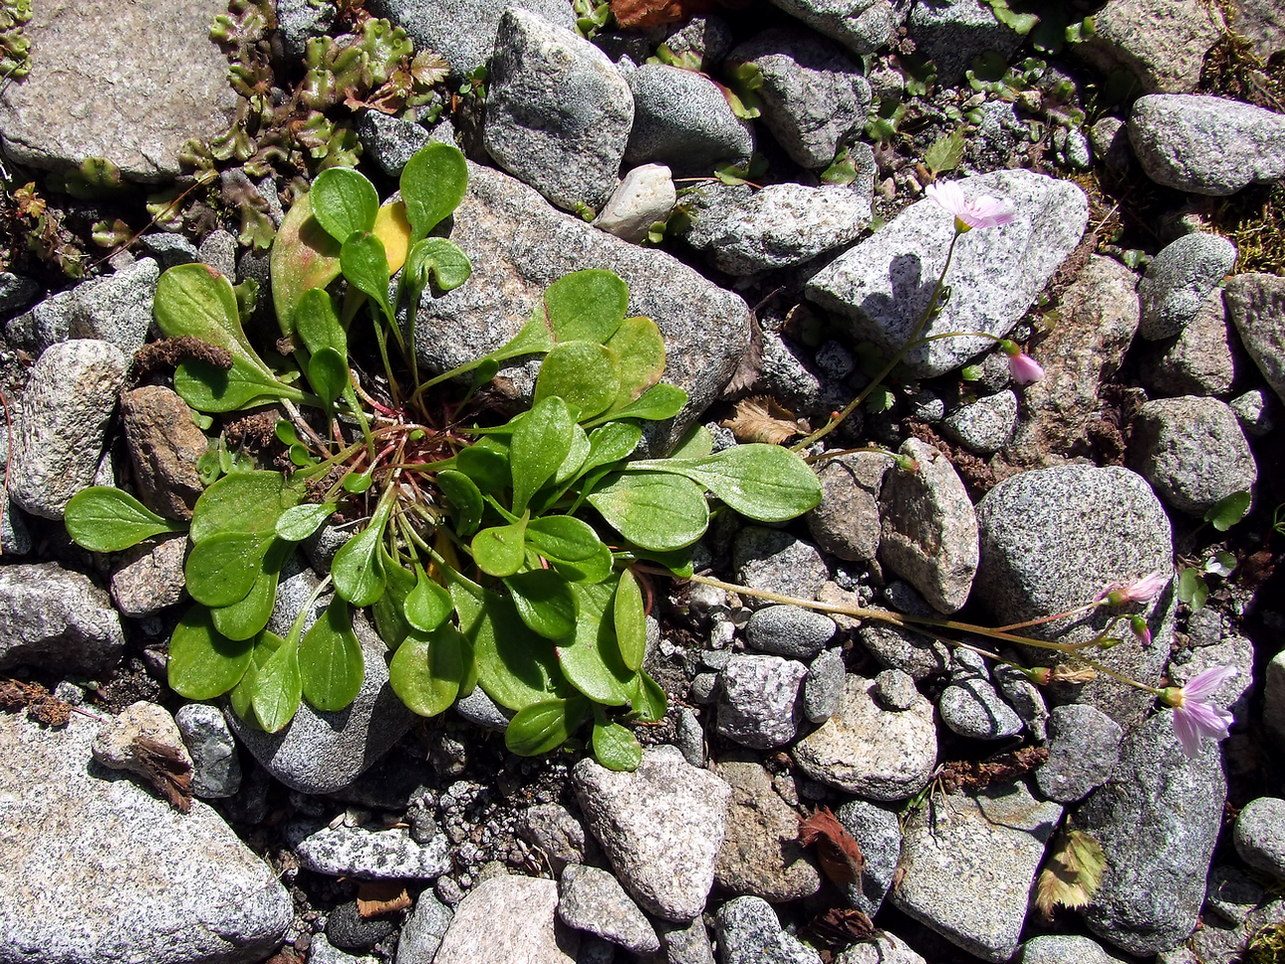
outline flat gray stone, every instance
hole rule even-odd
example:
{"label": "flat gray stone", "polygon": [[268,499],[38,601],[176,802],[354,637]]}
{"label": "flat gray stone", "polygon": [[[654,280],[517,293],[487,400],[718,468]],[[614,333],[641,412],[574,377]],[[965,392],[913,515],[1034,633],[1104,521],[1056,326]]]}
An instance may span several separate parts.
{"label": "flat gray stone", "polygon": [[527,810],[518,833],[541,851],[553,870],[558,872],[569,863],[583,863],[586,852],[586,836],[584,826],[564,807],[559,804],[537,804]]}
{"label": "flat gray stone", "polygon": [[434,964],[513,964],[518,961],[528,964],[575,964],[580,942],[579,935],[557,922],[558,885],[552,880],[500,874],[481,881],[454,909],[454,915],[433,960]]}
{"label": "flat gray stone", "polygon": [[863,75],[861,63],[841,47],[806,30],[790,27],[766,30],[730,51],[729,60],[732,65],[750,63],[757,67],[764,81],[756,92],[761,102],[762,121],[794,162],[813,169],[826,167],[833,161],[840,148],[856,137],[863,129],[872,97],[870,85]]}
{"label": "flat gray stone", "polygon": [[712,944],[703,920],[699,917],[689,923],[681,925],[663,923],[659,926],[668,964],[716,964]]}
{"label": "flat gray stone", "polygon": [[1246,273],[1229,278],[1224,291],[1224,299],[1228,314],[1244,346],[1268,384],[1281,400],[1285,402],[1285,277],[1260,273]]}
{"label": "flat gray stone", "polygon": [[67,170],[90,158],[103,158],[116,166],[125,177],[144,182],[163,181],[180,173],[178,152],[191,138],[206,139],[226,132],[238,100],[227,81],[228,60],[208,34],[213,17],[227,12],[223,0],[162,0],[142,6],[123,0],[67,0],[34,6],[32,19],[23,29],[33,48],[31,72],[21,82],[7,84],[0,95],[0,146],[10,161],[46,170]]}
{"label": "flat gray stone", "polygon": [[836,810],[836,817],[857,842],[866,861],[859,882],[844,887],[845,895],[850,905],[872,917],[878,912],[892,885],[900,858],[902,835],[897,813],[862,800],[851,800]]}
{"label": "flat gray stone", "polygon": [[[732,563],[740,583],[748,587],[809,600],[816,598],[829,575],[824,562],[815,546],[784,531],[748,525],[738,533],[732,545]],[[750,606],[763,605],[762,601],[749,596],[745,603]]]}
{"label": "flat gray stone", "polygon": [[[1083,605],[1110,586],[1127,583],[1152,572],[1169,572],[1173,557],[1170,523],[1163,507],[1143,477],[1124,468],[1068,465],[1029,471],[1011,477],[990,490],[977,506],[981,551],[973,598],[989,609],[1001,625],[1049,616]],[[1153,641],[1148,647],[1134,640],[1095,655],[1106,666],[1140,680],[1156,680],[1168,654],[1167,627],[1160,618],[1172,602],[1172,590],[1167,590],[1150,603],[1132,610],[1152,621]],[[1124,726],[1132,723],[1153,705],[1151,698],[1102,677],[1078,689],[1073,701],[1092,703]],[[1034,638],[1074,642],[1088,640],[1103,630],[1114,613],[1109,607],[1022,630]],[[1042,649],[1029,655],[1041,665],[1053,665],[1055,654]],[[1056,702],[1068,702],[1066,693],[1053,692]]]}
{"label": "flat gray stone", "polygon": [[1265,796],[1250,801],[1241,811],[1236,821],[1234,839],[1237,853],[1252,868],[1266,872],[1277,878],[1285,878],[1285,799]]}
{"label": "flat gray stone", "polygon": [[1027,911],[1032,884],[1046,845],[1063,813],[1060,804],[1038,801],[1020,784],[993,785],[976,795],[951,794],[915,811],[907,822],[903,840],[901,864],[906,870],[900,884],[889,896],[895,906],[969,952],[994,963],[1008,961],[1016,951]]}
{"label": "flat gray stone", "polygon": [[90,763],[91,747],[100,724],[74,713],[67,727],[52,729],[37,725],[14,713],[0,716],[0,822],[7,828],[0,843],[7,884],[0,897],[0,958],[66,964],[130,964],[143,960],[157,964],[255,964],[271,953],[284,936],[293,916],[291,899],[272,869],[244,845],[214,810],[198,800],[183,815],[131,779]]}
{"label": "flat gray stone", "polygon": [[1237,376],[1237,356],[1240,350],[1233,350],[1222,290],[1217,288],[1209,294],[1196,314],[1179,334],[1156,345],[1156,353],[1143,358],[1140,374],[1143,383],[1153,394],[1170,395],[1199,395],[1225,397],[1230,393]]}
{"label": "flat gray stone", "polygon": [[948,686],[941,693],[938,700],[938,710],[945,725],[956,734],[973,739],[994,740],[1016,736],[1023,728],[1022,720],[1013,709],[1004,702],[993,684],[982,657],[964,650],[954,653],[957,667]]}
{"label": "flat gray stone", "polygon": [[432,140],[432,136],[426,128],[414,122],[387,115],[377,110],[367,110],[358,122],[356,130],[364,148],[363,157],[370,156],[385,174],[397,179],[411,158]]}
{"label": "flat gray stone", "polygon": [[1017,958],[1018,964],[1100,964],[1126,964],[1122,960],[1109,954],[1092,938],[1076,935],[1041,935],[1024,942]]}
{"label": "flat gray stone", "polygon": [[808,659],[819,653],[833,638],[838,629],[834,620],[822,613],[790,605],[767,606],[752,613],[744,629],[747,645],[760,652],[800,659]]}
{"label": "flat gray stone", "polygon": [[650,954],[660,949],[660,941],[653,926],[611,873],[594,867],[571,863],[562,871],[559,883],[560,899],[558,905],[558,916],[567,925],[603,938],[636,954]]}
{"label": "flat gray stone", "polygon": [[715,880],[722,889],[733,894],[749,894],[776,903],[803,898],[817,893],[822,883],[818,870],[797,840],[799,821],[796,811],[783,800],[773,787],[770,773],[752,759],[725,759],[716,764],[716,772],[732,789],[726,833],[715,864]]}
{"label": "flat gray stone", "polygon": [[810,722],[821,723],[827,720],[837,712],[842,702],[845,685],[846,669],[840,649],[830,649],[822,652],[813,660],[803,681],[801,705],[804,717]]}
{"label": "flat gray stone", "polygon": [[434,879],[452,870],[450,843],[444,834],[437,834],[425,844],[417,843],[408,828],[371,829],[341,824],[333,827],[314,821],[296,821],[286,827],[286,837],[305,868],[317,873],[363,879]]}
{"label": "flat gray stone", "polygon": [[539,15],[515,7],[507,9],[500,19],[487,87],[483,141],[488,152],[502,168],[536,189],[558,207],[573,211],[582,205],[597,210],[611,196],[633,122],[633,98],[628,85],[605,54],[572,30],[551,24]]}
{"label": "flat gray stone", "polygon": [[187,537],[184,532],[167,537],[148,540],[124,552],[111,577],[111,596],[121,614],[134,618],[145,616],[182,601],[186,595],[184,565],[187,548]]}
{"label": "flat gray stone", "polygon": [[538,15],[551,24],[569,29],[575,29],[575,17],[570,5],[554,0],[440,0],[375,0],[369,8],[376,16],[385,17],[406,30],[418,49],[433,50],[446,58],[453,77],[462,78],[487,63],[495,48],[497,29],[505,9],[517,7]]}
{"label": "flat gray stone", "polygon": [[795,738],[802,715],[799,703],[800,689],[808,668],[799,661],[770,655],[734,654],[720,676],[721,690],[718,706],[717,730],[720,735],[744,746],[765,749],[786,744]]}
{"label": "flat gray stone", "polygon": [[[659,448],[674,443],[721,391],[733,373],[749,341],[749,311],[741,297],[717,287],[664,252],[633,245],[591,227],[581,219],[554,210],[535,191],[497,171],[470,164],[468,193],[455,214],[451,239],[465,250],[473,264],[471,280],[445,295],[426,292],[419,311],[416,342],[424,371],[445,371],[499,347],[518,333],[550,283],[579,268],[605,268],[617,272],[630,287],[629,314],[653,317],[666,340],[667,364],[663,379],[688,391],[689,404],[674,422],[657,423],[648,436]],[[532,390],[536,365],[502,368],[498,385],[516,395]]]}
{"label": "flat gray stone", "polygon": [[[974,230],[959,239],[946,280],[954,295],[923,331],[924,336],[957,331],[981,331],[1002,338],[1015,326],[1062,262],[1078,244],[1087,223],[1087,200],[1077,186],[1025,170],[1007,170],[962,179],[959,183],[966,196],[994,195],[1011,205],[1016,218],[1004,227]],[[813,277],[804,290],[808,299],[839,317],[858,341],[870,341],[888,356],[902,349],[922,315],[943,268],[954,232],[952,216],[931,199],[917,201],[871,237],[850,248]],[[945,374],[995,344],[991,338],[965,336],[932,341],[909,352],[904,365],[917,377]]]}
{"label": "flat gray stone", "polygon": [[[275,0],[278,29],[287,57],[296,61],[305,57],[307,41],[332,32],[337,14],[337,8],[331,0]],[[377,110],[370,114],[379,114]]]}
{"label": "flat gray stone", "polygon": [[1118,761],[1123,730],[1116,722],[1092,706],[1078,704],[1054,707],[1049,717],[1049,757],[1035,772],[1035,780],[1041,794],[1049,799],[1065,803],[1078,801],[1106,782]]}
{"label": "flat gray stone", "polygon": [[1209,50],[1222,38],[1225,28],[1223,18],[1218,11],[1195,0],[1111,0],[1093,15],[1094,34],[1084,43],[1075,47],[1076,53],[1105,71],[1122,70],[1132,76],[1145,93],[1184,93],[1194,90],[1199,82],[1204,61]]}
{"label": "flat gray stone", "polygon": [[631,243],[639,243],[646,239],[653,225],[667,220],[675,205],[677,196],[670,168],[659,164],[644,164],[629,170],[592,223],[597,228]]}
{"label": "flat gray stone", "polygon": [[944,435],[973,452],[985,455],[990,455],[1006,446],[1014,433],[1018,417],[1018,397],[1011,389],[993,394],[984,396],[957,408],[942,420],[941,428]]}
{"label": "flat gray stone", "polygon": [[1265,902],[1267,895],[1265,888],[1234,864],[1216,864],[1211,869],[1206,894],[1206,907],[1213,910],[1217,916],[1232,924],[1244,923],[1257,906]]}
{"label": "flat gray stone", "polygon": [[1196,758],[1186,758],[1172,729],[1172,713],[1165,711],[1155,715],[1124,737],[1120,760],[1108,783],[1093,793],[1076,811],[1075,825],[1095,837],[1110,858],[1102,883],[1084,912],[1084,919],[1094,933],[1127,952],[1143,956],[1167,949],[1186,938],[1196,924],[1205,893],[1205,879],[1221,820],[1226,788],[1219,745],[1206,741]]}
{"label": "flat gray stone", "polygon": [[886,623],[871,621],[862,625],[857,632],[858,641],[884,666],[893,669],[903,671],[917,681],[927,679],[945,672],[951,664],[951,654],[947,645],[924,634],[903,629]]}
{"label": "flat gray stone", "polygon": [[1149,94],[1135,101],[1129,119],[1129,137],[1144,172],[1156,183],[1194,194],[1218,196],[1232,195],[1251,183],[1272,181],[1285,176],[1285,115],[1231,99],[1195,94]]}
{"label": "flat gray stone", "polygon": [[691,198],[691,226],[684,236],[688,243],[705,254],[714,267],[729,274],[741,276],[800,265],[824,253],[851,243],[859,236],[871,217],[870,194],[852,186],[827,185],[816,187],[787,183],[771,185],[745,194],[716,185],[699,189]]}
{"label": "flat gray stone", "polygon": [[663,163],[681,175],[708,175],[719,164],[747,162],[754,148],[753,124],[735,115],[721,89],[710,79],[695,72],[664,64],[644,64],[628,74],[627,80],[634,99],[634,121],[624,156],[628,164]]}
{"label": "flat gray stone", "polygon": [[112,274],[80,283],[41,302],[27,312],[12,319],[5,326],[5,335],[12,345],[36,356],[53,344],[71,339],[100,339],[111,343],[130,356],[143,345],[152,322],[153,300],[160,271],[157,262],[151,258],[143,258]]}
{"label": "flat gray stone", "polygon": [[1181,237],[1162,248],[1149,265],[1138,287],[1141,310],[1139,333],[1143,338],[1154,340],[1175,336],[1191,323],[1210,295],[1235,263],[1237,249],[1230,241],[1217,235],[1195,232]]}
{"label": "flat gray stone", "polygon": [[731,791],[727,784],[710,772],[690,766],[675,747],[645,749],[642,763],[632,773],[609,771],[588,758],[580,761],[572,772],[572,785],[591,832],[599,840],[618,879],[645,910],[666,920],[681,922],[695,918],[702,912],[714,878],[715,860],[724,836]]}
{"label": "flat gray stone", "polygon": [[123,383],[128,362],[120,349],[102,340],[76,340],[58,343],[44,351],[30,372],[14,432],[16,443],[9,469],[9,494],[25,512],[51,519],[59,519],[73,495],[94,483],[111,415],[115,408],[117,392]]}
{"label": "flat gray stone", "polygon": [[915,438],[905,440],[899,451],[915,461],[915,471],[894,468],[885,476],[879,498],[882,532],[879,556],[886,567],[915,587],[935,610],[949,614],[960,610],[967,601],[978,566],[978,524],[968,492],[949,460],[937,449]]}
{"label": "flat gray stone", "polygon": [[453,917],[453,911],[434,897],[431,891],[424,889],[418,897],[413,909],[400,930],[394,964],[433,964],[434,958]]}
{"label": "flat gray stone", "polygon": [[715,924],[719,944],[721,964],[820,964],[821,958],[815,950],[784,931],[775,912],[767,901],[755,896],[743,896],[732,899],[721,906],[716,913]]}
{"label": "flat gray stone", "polygon": [[858,55],[871,53],[889,41],[903,18],[908,3],[885,0],[773,0],[774,5],[811,27],[819,33],[837,40]]}
{"label": "flat gray stone", "polygon": [[876,931],[872,939],[855,944],[839,954],[834,958],[835,964],[927,964],[924,958],[913,950],[900,939],[885,931]]}
{"label": "flat gray stone", "polygon": [[[387,648],[363,615],[354,612],[353,629],[361,645],[366,668],[361,687],[352,704],[343,710],[330,712],[318,711],[303,701],[291,722],[275,735],[243,723],[229,707],[225,715],[237,737],[272,775],[287,786],[305,793],[331,793],[349,786],[392,747],[407,731],[415,718],[391,689],[388,681]],[[295,570],[295,574],[283,579],[278,591],[277,607],[268,628],[286,633],[289,625],[318,582],[311,570]],[[315,619],[317,608],[306,624]]]}
{"label": "flat gray stone", "polygon": [[889,455],[879,452],[855,452],[817,462],[817,473],[822,489],[822,501],[806,516],[809,531],[820,548],[842,560],[853,562],[870,563],[876,559],[881,533],[878,506],[879,494],[886,474],[894,463]]}
{"label": "flat gray stone", "polygon": [[1249,491],[1256,484],[1258,475],[1255,460],[1234,412],[1227,404],[1217,399],[1194,396],[1182,396],[1177,398],[1152,400],[1142,405],[1135,418],[1129,449],[1129,464],[1149,481],[1161,497],[1171,506],[1190,515],[1201,515],[1222,499],[1238,492]]}
{"label": "flat gray stone", "polygon": [[203,800],[233,796],[240,788],[242,773],[234,739],[221,711],[215,706],[199,703],[189,703],[179,709],[174,718],[193,764],[192,790],[195,795]]}
{"label": "flat gray stone", "polygon": [[847,678],[844,700],[839,712],[813,732],[798,741],[793,750],[795,761],[808,776],[825,784],[866,799],[882,801],[902,800],[914,794],[928,782],[936,764],[937,742],[932,703],[921,697],[906,711],[888,711],[879,706],[873,695],[873,682],[850,672]]}
{"label": "flat gray stone", "polygon": [[112,608],[109,597],[84,575],[63,569],[57,562],[0,567],[0,667],[27,665],[61,673],[76,672],[92,675],[106,672],[119,663],[126,642],[119,617]]}

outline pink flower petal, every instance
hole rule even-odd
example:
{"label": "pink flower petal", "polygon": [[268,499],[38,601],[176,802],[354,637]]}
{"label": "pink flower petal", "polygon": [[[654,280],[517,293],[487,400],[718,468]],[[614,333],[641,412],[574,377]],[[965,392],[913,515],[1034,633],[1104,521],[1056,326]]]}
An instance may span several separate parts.
{"label": "pink flower petal", "polygon": [[1033,359],[1024,353],[1020,352],[1014,355],[1009,356],[1008,361],[1011,378],[1019,384],[1028,384],[1042,379],[1045,373],[1042,367]]}
{"label": "pink flower petal", "polygon": [[1181,745],[1185,755],[1190,758],[1194,758],[1198,753],[1200,742],[1200,736],[1191,720],[1187,715],[1175,710],[1173,714],[1173,725],[1174,731]]}
{"label": "pink flower petal", "polygon": [[1006,202],[992,196],[980,195],[976,197],[967,197],[958,182],[948,182],[938,181],[928,186],[925,193],[931,199],[964,224],[971,228],[981,228],[1002,226],[1012,221],[1016,215]]}
{"label": "pink flower petal", "polygon": [[1230,666],[1219,666],[1200,672],[1181,688],[1186,701],[1203,701],[1214,695],[1225,681],[1238,673],[1237,669]]}

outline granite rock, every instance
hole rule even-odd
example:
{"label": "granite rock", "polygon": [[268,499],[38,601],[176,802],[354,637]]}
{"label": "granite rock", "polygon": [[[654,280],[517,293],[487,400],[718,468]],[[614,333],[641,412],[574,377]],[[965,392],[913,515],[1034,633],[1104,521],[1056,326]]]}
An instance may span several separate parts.
{"label": "granite rock", "polygon": [[1233,348],[1221,289],[1209,294],[1193,318],[1179,334],[1156,344],[1154,354],[1144,357],[1140,373],[1143,382],[1152,393],[1171,396],[1192,395],[1225,397],[1230,393],[1237,375],[1237,350]]}
{"label": "granite rock", "polygon": [[1281,400],[1285,402],[1285,277],[1260,273],[1246,273],[1237,275],[1228,280],[1224,292],[1224,299],[1228,314],[1245,348],[1268,384]]}
{"label": "granite rock", "polygon": [[1035,772],[1035,781],[1042,795],[1049,799],[1064,803],[1078,801],[1106,782],[1118,761],[1123,730],[1116,722],[1092,706],[1079,704],[1054,707],[1050,714],[1048,758]]}
{"label": "granite rock", "polygon": [[1186,93],[1197,88],[1206,54],[1223,36],[1225,24],[1218,11],[1195,0],[1111,0],[1093,16],[1094,33],[1084,44],[1076,46],[1076,52],[1102,70],[1122,70],[1131,75],[1144,93]]}
{"label": "granite rock", "polygon": [[670,168],[659,164],[644,164],[629,170],[592,223],[597,228],[631,243],[640,243],[647,238],[652,226],[667,219],[675,206],[677,195]]}
{"label": "granite rock", "polygon": [[123,432],[140,501],[157,513],[171,519],[189,520],[195,503],[205,488],[196,462],[209,449],[209,441],[193,419],[193,412],[182,398],[170,388],[152,385],[127,391],[120,396]]}
{"label": "granite rock", "polygon": [[1234,838],[1237,853],[1252,868],[1266,872],[1276,878],[1285,878],[1285,799],[1264,796],[1254,799],[1243,807],[1236,821]]}
{"label": "granite rock", "polygon": [[902,835],[897,813],[862,800],[850,800],[836,811],[836,818],[858,843],[865,858],[865,862],[860,880],[843,888],[850,905],[872,917],[877,913],[893,884],[900,857]]}
{"label": "granite rock", "polygon": [[12,319],[5,326],[5,335],[12,345],[37,356],[51,345],[72,339],[98,339],[111,343],[129,356],[143,345],[152,321],[153,300],[160,271],[157,262],[151,258],[143,258],[114,273],[80,283],[41,302],[27,312]]}
{"label": "granite rock", "polygon": [[[737,533],[732,548],[732,563],[740,583],[747,587],[810,600],[815,598],[829,576],[824,561],[815,547],[785,531],[748,525]],[[762,605],[761,601],[749,596],[747,605]]]}
{"label": "granite rock", "polygon": [[108,596],[84,575],[64,569],[56,562],[0,566],[0,667],[27,665],[61,673],[77,672],[91,675],[107,671],[119,662],[126,642],[118,614],[112,608]]}
{"label": "granite rock", "polygon": [[112,599],[121,614],[133,618],[145,616],[182,601],[186,594],[184,564],[187,548],[186,533],[147,540],[125,551],[112,573],[110,586]]}
{"label": "granite rock", "polygon": [[773,0],[774,5],[821,34],[837,40],[857,55],[872,53],[889,41],[904,18],[908,3],[902,0],[809,0]]}
{"label": "granite rock", "polygon": [[1235,245],[1219,235],[1196,232],[1181,237],[1162,248],[1148,266],[1138,288],[1141,311],[1139,333],[1145,339],[1154,340],[1175,336],[1190,324],[1214,290],[1235,263],[1237,252]]}
{"label": "granite rock", "polygon": [[223,798],[234,795],[240,788],[242,773],[234,739],[220,710],[210,704],[190,703],[180,708],[175,715],[175,721],[193,763],[192,788],[194,795],[203,799]]}
{"label": "granite rock", "polygon": [[645,64],[627,74],[628,85],[634,99],[634,119],[624,156],[627,164],[662,163],[681,175],[708,175],[711,169],[721,164],[747,162],[754,148],[753,125],[734,114],[721,90],[712,80],[695,72],[664,64]]}
{"label": "granite rock", "polygon": [[716,913],[716,931],[719,943],[721,964],[820,964],[821,958],[815,950],[784,931],[775,912],[767,901],[752,895],[732,899],[721,906]]}
{"label": "granite rock", "polygon": [[1022,37],[997,19],[990,6],[980,0],[946,0],[940,3],[914,5],[909,13],[908,26],[916,42],[917,50],[936,66],[940,83],[952,87],[963,80],[965,72],[979,56],[992,51],[1008,60],[1022,43]]}
{"label": "granite rock", "polygon": [[822,613],[790,605],[771,605],[752,612],[744,630],[747,646],[759,652],[804,660],[815,656],[829,644],[838,629],[834,620]]}
{"label": "granite rock", "polygon": [[817,466],[817,473],[822,489],[822,501],[807,516],[809,532],[820,548],[844,561],[870,563],[876,559],[881,533],[878,499],[880,491],[887,473],[894,463],[889,455],[879,452],[857,452],[822,460]]}
{"label": "granite rock", "polygon": [[458,903],[433,960],[434,964],[513,964],[516,960],[528,964],[575,964],[580,942],[579,933],[566,928],[557,921],[558,885],[551,880],[499,874],[483,881]]}
{"label": "granite rock", "polygon": [[559,883],[560,897],[557,916],[567,925],[600,937],[635,954],[650,954],[660,949],[660,942],[655,929],[635,903],[630,899],[614,876],[599,868],[573,864],[563,870]]}

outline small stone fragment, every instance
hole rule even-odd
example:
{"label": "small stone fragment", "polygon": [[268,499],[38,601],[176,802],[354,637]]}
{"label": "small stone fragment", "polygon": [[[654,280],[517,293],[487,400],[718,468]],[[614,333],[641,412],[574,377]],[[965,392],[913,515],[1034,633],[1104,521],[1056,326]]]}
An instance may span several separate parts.
{"label": "small stone fragment", "polygon": [[82,574],[65,570],[55,562],[27,565],[0,566],[0,668],[28,665],[62,673],[82,673],[93,675],[108,671],[119,662],[125,641],[120,620],[107,595]]}
{"label": "small stone fragment", "polygon": [[192,793],[203,800],[233,796],[240,788],[242,774],[235,742],[220,710],[210,704],[190,703],[180,708],[174,718],[193,763]]}
{"label": "small stone fragment", "polygon": [[443,835],[436,836],[425,845],[415,842],[407,828],[399,827],[377,830],[341,825],[333,827],[309,821],[297,821],[287,827],[287,837],[303,865],[314,872],[337,876],[351,876],[364,879],[433,879],[451,870],[448,839]]}
{"label": "small stone fragment", "polygon": [[93,754],[95,761],[109,768],[129,771],[139,775],[178,810],[187,813],[191,804],[192,759],[182,741],[180,731],[169,712],[157,704],[139,700],[101,727],[94,741]]}
{"label": "small stone fragment", "polygon": [[821,723],[833,716],[841,706],[845,684],[846,669],[840,649],[823,650],[809,666],[802,688],[802,709],[805,718],[814,723]]}
{"label": "small stone fragment", "polygon": [[767,606],[752,613],[745,627],[746,644],[761,652],[797,659],[808,659],[819,653],[831,640],[837,630],[834,620],[822,613],[791,605]]}
{"label": "small stone fragment", "polygon": [[670,169],[662,164],[643,164],[630,170],[594,220],[593,226],[631,243],[639,243],[646,239],[653,225],[668,218],[675,205],[677,197]]}
{"label": "small stone fragment", "polygon": [[783,745],[795,739],[800,719],[799,690],[808,669],[803,663],[775,656],[738,654],[733,656],[720,676],[721,690],[718,707],[717,726],[719,734],[744,746],[762,749]]}
{"label": "small stone fragment", "polygon": [[639,908],[629,897],[613,875],[602,869],[571,863],[562,871],[559,882],[558,916],[567,925],[606,939],[635,954],[650,954],[660,949],[660,942],[654,928]]}
{"label": "small stone fragment", "polygon": [[716,932],[719,943],[721,964],[820,964],[821,959],[815,950],[784,931],[775,912],[767,901],[755,896],[742,896],[729,901],[719,908],[716,915]]}
{"label": "small stone fragment", "polygon": [[1035,779],[1041,793],[1048,798],[1065,804],[1080,800],[1106,781],[1118,760],[1123,730],[1115,721],[1090,705],[1070,704],[1052,709],[1049,721],[1049,753],[1047,761],[1035,771]]}
{"label": "small stone fragment", "polygon": [[1235,263],[1237,249],[1230,241],[1217,235],[1196,232],[1181,237],[1162,248],[1149,265],[1138,287],[1141,310],[1139,333],[1143,338],[1154,340],[1176,336],[1193,320],[1210,295]]}

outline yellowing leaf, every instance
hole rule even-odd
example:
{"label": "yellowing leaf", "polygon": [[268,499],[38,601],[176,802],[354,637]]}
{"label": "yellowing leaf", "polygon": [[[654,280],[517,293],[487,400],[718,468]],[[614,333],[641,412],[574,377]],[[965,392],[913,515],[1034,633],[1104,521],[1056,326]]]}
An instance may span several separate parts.
{"label": "yellowing leaf", "polygon": [[399,270],[405,262],[410,244],[411,227],[404,202],[386,202],[378,211],[372,232],[383,244],[391,275]]}
{"label": "yellowing leaf", "polygon": [[733,417],[719,424],[730,429],[740,442],[759,442],[771,444],[782,444],[793,437],[808,430],[795,419],[794,414],[769,397],[755,396],[737,402]]}
{"label": "yellowing leaf", "polygon": [[1099,843],[1092,836],[1074,829],[1060,837],[1057,848],[1050,857],[1039,878],[1035,899],[1036,905],[1046,917],[1051,917],[1055,906],[1071,909],[1086,906],[1100,885],[1108,860]]}

